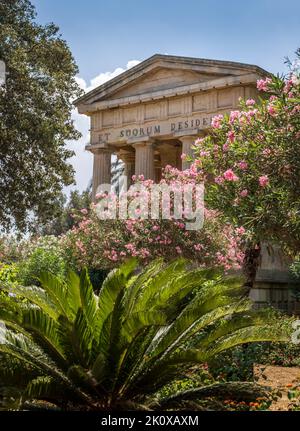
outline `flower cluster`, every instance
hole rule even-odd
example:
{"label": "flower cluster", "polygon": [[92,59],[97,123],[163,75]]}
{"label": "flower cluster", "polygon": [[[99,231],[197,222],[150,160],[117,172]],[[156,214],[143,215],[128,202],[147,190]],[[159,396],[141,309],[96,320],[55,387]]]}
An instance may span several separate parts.
{"label": "flower cluster", "polygon": [[249,402],[237,400],[231,400],[229,399],[224,401],[224,404],[225,410],[234,411],[249,411],[266,410],[270,407],[271,403],[271,400],[266,397],[258,397],[255,401]]}
{"label": "flower cluster", "polygon": [[[131,218],[99,219],[97,204],[93,204],[89,212],[82,211],[78,217],[77,224],[62,238],[63,246],[66,252],[67,260],[78,268],[86,266],[97,269],[112,268],[130,256],[134,256],[146,262],[157,257],[163,257],[167,260],[183,256],[202,265],[220,266],[228,270],[232,268],[239,268],[243,260],[241,245],[244,239],[244,229],[235,230],[229,224],[224,225],[216,212],[204,210],[205,218],[203,227],[198,230],[187,230],[185,217],[179,219],[172,216],[168,219],[161,217],[154,219],[145,216],[146,206],[136,207],[135,212]],[[160,185],[171,185],[174,191],[180,187],[188,187],[202,180],[201,170],[197,170],[195,166],[187,172],[183,172],[169,166],[165,170]],[[139,192],[132,188],[126,193],[129,204],[139,195],[145,203],[151,192],[152,181],[138,178],[135,183],[141,186]],[[174,208],[174,204],[169,208],[170,202],[162,199],[159,210],[171,210],[171,215]],[[119,210],[122,205],[121,200],[124,196],[119,197],[115,196],[113,200]],[[107,194],[99,194],[98,203],[107,198]],[[193,208],[185,206],[185,216],[189,215]],[[107,208],[108,214],[113,208]]]}

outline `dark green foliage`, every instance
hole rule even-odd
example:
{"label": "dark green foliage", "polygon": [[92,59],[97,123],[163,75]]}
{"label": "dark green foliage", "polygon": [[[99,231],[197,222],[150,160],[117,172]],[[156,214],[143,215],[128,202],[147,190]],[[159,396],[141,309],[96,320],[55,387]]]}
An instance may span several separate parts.
{"label": "dark green foliage", "polygon": [[81,193],[77,190],[71,191],[70,195],[68,199],[64,194],[57,203],[57,216],[43,224],[39,223],[34,228],[35,232],[40,235],[50,235],[59,236],[63,234],[72,229],[75,224],[77,220],[76,216],[83,208],[88,210],[92,202],[91,197],[91,192],[90,188],[89,188]]}
{"label": "dark green foliage", "polygon": [[253,364],[287,366],[287,367],[300,366],[300,346],[291,343],[271,342],[264,342],[262,343],[252,343],[246,346],[240,346],[219,355],[210,362],[209,370],[216,379],[237,381],[244,380],[253,380]]}
{"label": "dark green foliage", "polygon": [[41,222],[47,220],[57,212],[57,201],[61,196],[62,187],[73,183],[73,169],[67,161],[74,153],[66,149],[65,140],[76,139],[81,135],[75,130],[71,116],[72,100],[81,93],[75,79],[77,67],[65,41],[61,39],[57,27],[53,24],[42,26],[35,23],[35,9],[28,0],[0,0],[0,59],[5,61],[8,74],[5,86],[0,88],[0,162],[1,166],[0,187],[0,227],[7,230],[13,226],[20,230],[26,230],[37,220]]}
{"label": "dark green foliage", "polygon": [[293,263],[290,268],[290,269],[292,273],[295,278],[300,280],[300,256],[298,255],[295,259]]}
{"label": "dark green foliage", "polygon": [[[222,277],[213,270],[203,269],[190,269],[184,260],[177,260],[167,265],[161,260],[154,261],[141,271],[135,260],[131,260],[109,274],[103,283],[99,295],[95,295],[86,270],[79,277],[71,271],[65,282],[49,273],[44,273],[41,277],[42,287],[19,287],[3,286],[3,291],[17,294],[0,309],[0,319],[6,323],[5,341],[0,345],[0,352],[17,360],[20,365],[16,372],[21,372],[24,364],[34,370],[35,378],[28,374],[27,388],[17,388],[22,394],[22,401],[45,400],[63,409],[114,409],[169,408],[181,402],[197,404],[197,400],[216,394],[221,398],[226,392],[225,385],[198,388],[170,398],[162,389],[190,372],[191,369],[209,361],[218,354],[242,343],[266,340],[285,340],[287,335],[267,312],[251,312],[251,302],[243,297],[240,288],[241,279],[230,276]],[[228,385],[233,398],[233,391],[238,397],[239,383]],[[13,372],[8,361],[5,367],[0,368],[0,373]],[[241,389],[250,396],[250,386],[241,385]],[[252,395],[258,396],[255,387]],[[200,334],[192,344],[195,334]]]}
{"label": "dark green foliage", "polygon": [[99,293],[99,291],[101,287],[103,282],[107,276],[109,272],[108,270],[101,270],[93,269],[89,269],[89,274],[90,280],[93,286],[95,293]]}
{"label": "dark green foliage", "polygon": [[39,285],[39,278],[41,274],[46,271],[50,272],[58,277],[63,278],[66,274],[66,266],[58,239],[53,236],[44,236],[28,245],[28,249],[25,257],[17,264],[17,279],[20,284],[26,286],[35,285]]}

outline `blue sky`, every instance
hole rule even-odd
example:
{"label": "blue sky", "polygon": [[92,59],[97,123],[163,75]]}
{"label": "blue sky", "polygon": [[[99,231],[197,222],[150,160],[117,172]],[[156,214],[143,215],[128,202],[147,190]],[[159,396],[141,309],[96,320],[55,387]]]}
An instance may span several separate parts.
{"label": "blue sky", "polygon": [[[234,61],[256,64],[274,73],[286,71],[283,61],[285,56],[293,57],[293,53],[300,44],[300,0],[285,1],[279,0],[147,0],[31,0],[37,10],[39,22],[44,23],[52,21],[59,25],[63,37],[68,42],[79,68],[80,82],[83,88],[93,86],[101,83],[125,69],[128,62],[132,60],[143,60],[156,53],[178,55]],[[77,174],[77,181],[80,189],[84,188],[91,170],[91,157],[83,152],[83,144],[88,138],[87,133],[88,125],[87,120],[76,115],[75,119],[76,123],[85,136],[77,146],[76,157],[73,161]]]}

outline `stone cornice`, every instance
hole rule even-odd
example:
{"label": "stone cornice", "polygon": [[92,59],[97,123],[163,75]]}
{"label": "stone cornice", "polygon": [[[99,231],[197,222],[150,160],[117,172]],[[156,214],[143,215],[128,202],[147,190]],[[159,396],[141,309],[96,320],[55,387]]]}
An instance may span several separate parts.
{"label": "stone cornice", "polygon": [[128,70],[98,87],[78,99],[73,103],[77,106],[94,103],[100,99],[110,97],[115,92],[139,78],[155,68],[161,67],[187,69],[218,76],[223,76],[227,75],[235,76],[252,73],[262,76],[270,75],[269,73],[258,66],[235,62],[227,61],[213,60],[185,57],[156,54]]}
{"label": "stone cornice", "polygon": [[85,146],[85,150],[88,151],[98,153],[112,153],[114,152],[114,148],[105,143],[100,143],[102,144],[88,144]]}
{"label": "stone cornice", "polygon": [[244,84],[255,84],[257,79],[258,79],[262,76],[255,73],[252,73],[243,75],[224,77],[194,84],[182,86],[171,89],[161,90],[132,96],[109,100],[102,101],[91,104],[78,103],[77,105],[79,113],[88,114],[96,111],[141,103],[188,94],[196,93],[200,91],[207,91],[215,89],[219,89]]}

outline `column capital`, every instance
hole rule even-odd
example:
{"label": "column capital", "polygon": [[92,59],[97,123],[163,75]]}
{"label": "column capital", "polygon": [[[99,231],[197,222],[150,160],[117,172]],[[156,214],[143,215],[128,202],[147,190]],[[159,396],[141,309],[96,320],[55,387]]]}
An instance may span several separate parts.
{"label": "column capital", "polygon": [[91,145],[89,144],[85,146],[85,150],[89,151],[94,154],[109,153],[114,153],[115,149],[111,147],[106,144],[95,144]]}
{"label": "column capital", "polygon": [[127,140],[127,143],[135,148],[136,146],[140,145],[142,146],[151,145],[155,144],[155,140],[152,138],[146,136],[144,137],[137,137],[131,138]]}
{"label": "column capital", "polygon": [[135,154],[134,150],[127,149],[129,150],[124,149],[120,149],[120,150],[116,152],[117,156],[125,163],[127,163],[134,162],[135,158]]}
{"label": "column capital", "polygon": [[185,136],[179,136],[178,138],[183,144],[187,144],[192,145],[195,141],[197,139],[197,135],[187,135]]}

